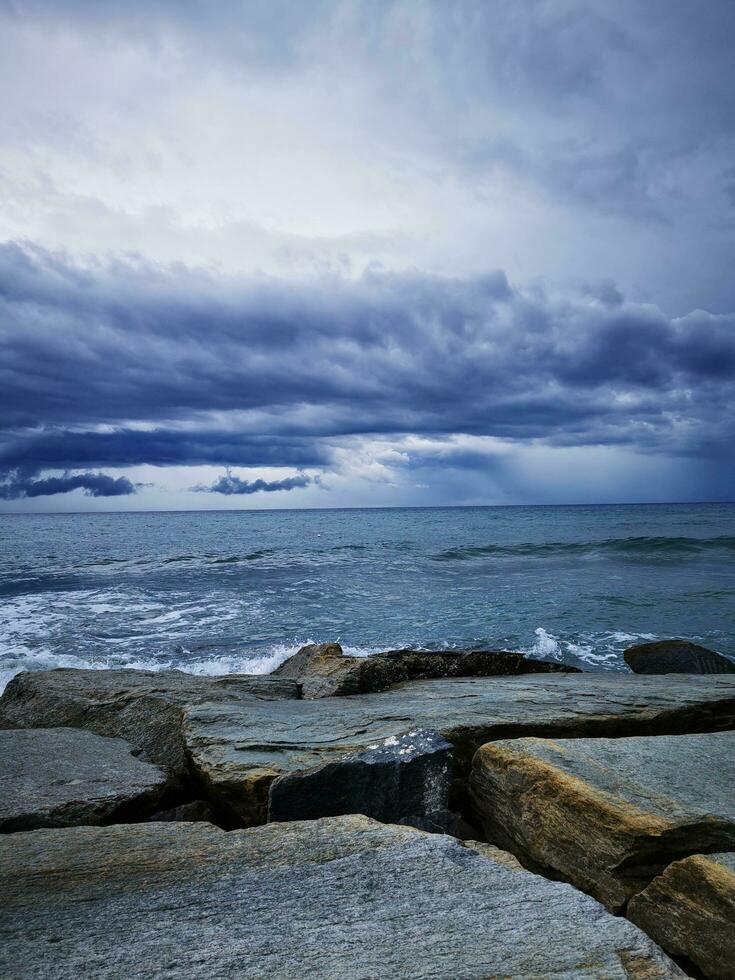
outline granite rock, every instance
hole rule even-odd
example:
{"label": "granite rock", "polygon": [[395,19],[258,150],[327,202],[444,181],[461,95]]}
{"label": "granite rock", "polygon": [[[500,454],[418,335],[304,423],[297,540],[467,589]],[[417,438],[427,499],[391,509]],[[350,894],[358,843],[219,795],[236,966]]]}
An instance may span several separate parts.
{"label": "granite rock", "polygon": [[470,794],[488,839],[512,851],[530,866],[561,876],[617,912],[671,862],[678,858],[701,851],[725,850],[735,846],[735,731],[695,735],[561,740],[526,738],[488,743],[475,754],[470,781]]}
{"label": "granite rock", "polygon": [[[489,740],[530,735],[561,737],[678,733],[735,727],[735,679],[726,677],[639,677],[618,673],[590,674],[579,673],[416,681],[397,686],[385,692],[353,698],[263,702],[255,699],[196,705],[186,710],[183,735],[192,767],[207,790],[207,796],[247,826],[266,822],[269,785],[278,776],[297,773],[365,750],[368,745],[418,729],[434,729],[454,745],[459,778],[468,771],[473,751]],[[339,764],[328,771],[340,782]]]}
{"label": "granite rock", "polygon": [[0,729],[65,727],[82,728],[100,735],[122,737],[145,752],[150,760],[181,776],[189,772],[181,735],[182,709],[197,703],[299,697],[298,686],[294,681],[258,675],[231,675],[219,677],[200,677],[175,670],[158,672],[135,670],[89,670],[62,668],[49,671],[21,673],[11,680],[0,701]]}
{"label": "granite rock", "polygon": [[632,921],[639,925],[658,943],[666,947],[671,954],[686,957],[713,980],[732,980],[735,976],[735,852],[692,856],[673,863],[643,891],[630,900],[627,914]]}
{"label": "granite rock", "polygon": [[274,675],[295,679],[301,686],[304,699],[371,693],[384,690],[397,683],[413,680],[452,677],[510,676],[529,673],[562,673],[577,672],[576,668],[553,662],[530,658],[518,653],[503,651],[453,651],[429,652],[406,649],[389,651],[364,657],[345,656],[339,643],[306,645],[276,669]]}
{"label": "granite rock", "polygon": [[666,640],[636,645],[625,650],[624,659],[633,672],[639,674],[668,674],[672,673],[695,674],[735,674],[735,662],[709,649],[687,641],[679,640]]}
{"label": "granite rock", "polygon": [[596,901],[566,885],[532,875],[487,849],[464,846],[451,838],[376,823],[364,817],[347,816],[225,833],[207,824],[155,824],[34,832],[0,840],[0,870],[3,899],[0,969],[6,980],[125,980],[138,976],[209,980],[213,977],[343,980],[444,978],[474,980],[487,977],[675,980],[685,974],[634,924],[608,914]]}
{"label": "granite rock", "polygon": [[161,805],[168,786],[168,776],[161,769],[134,755],[132,746],[122,739],[101,737],[85,731],[61,728],[0,731],[0,832],[7,833],[47,827],[67,827],[144,818]]}

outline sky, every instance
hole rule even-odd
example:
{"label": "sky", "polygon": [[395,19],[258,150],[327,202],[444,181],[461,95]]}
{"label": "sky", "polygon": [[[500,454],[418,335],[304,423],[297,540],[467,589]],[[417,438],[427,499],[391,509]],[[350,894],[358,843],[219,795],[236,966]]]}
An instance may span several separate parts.
{"label": "sky", "polygon": [[0,0],[0,511],[53,511],[695,501],[735,500],[735,4],[727,0],[385,0]]}

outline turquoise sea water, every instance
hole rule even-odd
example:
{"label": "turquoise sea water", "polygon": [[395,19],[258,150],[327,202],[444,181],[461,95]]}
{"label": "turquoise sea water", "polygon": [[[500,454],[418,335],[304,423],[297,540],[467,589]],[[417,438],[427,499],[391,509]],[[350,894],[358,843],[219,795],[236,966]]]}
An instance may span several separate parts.
{"label": "turquoise sea water", "polygon": [[396,646],[518,649],[592,669],[625,669],[620,652],[636,640],[677,636],[691,639],[735,657],[735,504],[593,506],[49,515],[0,515],[0,681],[20,670],[63,666],[179,668],[201,673],[269,670],[306,641],[339,640],[349,652],[360,654]]}

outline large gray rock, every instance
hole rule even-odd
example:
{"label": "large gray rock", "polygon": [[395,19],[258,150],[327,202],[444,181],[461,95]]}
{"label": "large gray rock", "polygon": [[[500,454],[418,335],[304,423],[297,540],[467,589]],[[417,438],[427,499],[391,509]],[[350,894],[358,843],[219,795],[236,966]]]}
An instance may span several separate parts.
{"label": "large gray rock", "polygon": [[[386,692],[353,698],[264,702],[255,700],[197,705],[185,711],[184,738],[191,763],[213,799],[248,826],[266,821],[269,785],[277,776],[300,772],[366,749],[367,745],[404,734],[415,728],[436,730],[454,745],[460,775],[468,770],[472,754],[484,741],[525,735],[580,736],[675,733],[735,727],[735,679],[726,677],[637,677],[632,675],[579,673],[419,681],[400,685]],[[338,783],[341,777],[339,765],[330,771]]]}
{"label": "large gray rock", "polygon": [[681,736],[556,740],[533,738],[500,741],[484,745],[474,757],[469,790],[489,839],[512,851],[528,863],[560,876],[598,898],[611,909],[618,910],[670,862],[687,854],[735,847],[735,731]]}
{"label": "large gray rock", "polygon": [[86,731],[63,729],[0,731],[0,832],[23,831],[46,827],[66,827],[143,818],[159,807],[167,787],[169,777],[161,769],[135,756],[131,745],[122,739],[101,737]]}
{"label": "large gray rock", "polygon": [[696,965],[712,980],[732,980],[735,975],[735,853],[721,853],[689,857],[673,863],[642,892],[630,901],[627,913],[629,918],[644,929],[654,940],[667,948],[671,954],[685,957]]}
{"label": "large gray rock", "polygon": [[341,980],[369,978],[478,980],[489,977],[671,980],[685,976],[637,926],[608,914],[597,902],[564,884],[551,882],[521,870],[491,848],[476,850],[451,839],[350,816],[225,833],[204,824],[155,824],[38,832],[0,840],[3,906],[0,969],[6,980],[124,980],[142,976],[209,980],[216,977]]}
{"label": "large gray rock", "polygon": [[346,755],[335,762],[325,762],[318,766],[276,778],[270,786],[268,819],[276,821],[295,820],[358,813],[389,823],[422,824],[431,813],[437,830],[449,830],[451,817],[447,810],[452,772],[453,746],[435,731],[413,730],[404,735],[392,737],[368,746],[365,751]]}
{"label": "large gray rock", "polygon": [[152,761],[180,775],[187,773],[188,768],[181,736],[182,708],[197,703],[263,699],[296,698],[300,695],[296,683],[290,680],[257,675],[231,675],[213,678],[201,677],[174,670],[162,672],[135,670],[86,670],[62,668],[50,671],[21,673],[11,680],[0,701],[0,728],[30,728],[66,727],[83,728],[100,735],[122,737],[145,752]]}
{"label": "large gray rock", "polygon": [[340,645],[336,643],[306,645],[276,669],[273,675],[292,678],[300,683],[304,699],[371,693],[384,690],[397,683],[412,680],[452,677],[509,676],[531,673],[562,673],[577,672],[576,668],[552,662],[525,657],[521,654],[504,651],[455,651],[429,652],[406,649],[389,651],[361,658],[345,656]]}
{"label": "large gray rock", "polygon": [[625,650],[624,658],[629,667],[637,674],[668,674],[672,673],[695,674],[735,674],[735,662],[717,653],[699,645],[684,640],[667,640],[636,645]]}

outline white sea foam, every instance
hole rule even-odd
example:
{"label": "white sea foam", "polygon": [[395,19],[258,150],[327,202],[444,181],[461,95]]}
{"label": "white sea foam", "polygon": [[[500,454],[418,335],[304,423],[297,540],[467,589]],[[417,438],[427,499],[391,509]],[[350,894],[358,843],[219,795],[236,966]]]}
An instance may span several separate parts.
{"label": "white sea foam", "polygon": [[633,633],[621,631],[612,631],[596,634],[580,634],[574,639],[561,638],[544,628],[540,627],[534,630],[536,640],[529,646],[522,648],[522,652],[531,657],[565,663],[573,664],[577,661],[594,669],[628,670],[621,653],[631,645],[656,639],[656,635],[651,633]]}

